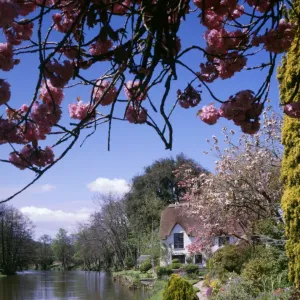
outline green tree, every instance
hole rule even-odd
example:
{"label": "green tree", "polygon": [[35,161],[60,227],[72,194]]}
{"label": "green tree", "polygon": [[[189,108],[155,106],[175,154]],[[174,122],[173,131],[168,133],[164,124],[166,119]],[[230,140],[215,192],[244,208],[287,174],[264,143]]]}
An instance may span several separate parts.
{"label": "green tree", "polygon": [[[300,286],[300,197],[300,134],[300,123],[299,119],[295,119],[285,116],[282,132],[282,142],[284,146],[284,154],[282,162],[282,169],[281,174],[284,185],[284,194],[282,198],[282,207],[285,219],[287,240],[286,249],[289,260],[289,278],[298,286]],[[291,47],[283,58],[282,65],[278,70],[278,78],[280,85],[280,97],[282,105],[298,101],[300,96],[300,88],[299,84],[300,72],[300,64],[299,60],[300,54],[300,29],[298,24],[296,29],[296,33]],[[293,10],[291,10],[291,18],[295,21],[299,21],[300,7],[300,0],[295,0],[293,3]]]}
{"label": "green tree", "polygon": [[7,275],[13,275],[17,270],[21,270],[27,267],[32,260],[33,248],[34,243],[32,238],[33,232],[33,226],[30,220],[15,208],[10,206],[0,205],[0,271]]}
{"label": "green tree", "polygon": [[36,249],[37,255],[37,262],[40,266],[42,270],[47,270],[47,267],[53,263],[54,256],[53,251],[51,246],[52,242],[52,240],[50,236],[46,234],[45,234],[40,237],[38,242],[37,245],[37,251]]}
{"label": "green tree", "polygon": [[71,265],[74,252],[74,247],[72,244],[71,239],[68,235],[68,232],[64,229],[60,228],[54,240],[52,245],[54,254],[57,260],[61,262],[62,264],[63,269],[68,269]]}

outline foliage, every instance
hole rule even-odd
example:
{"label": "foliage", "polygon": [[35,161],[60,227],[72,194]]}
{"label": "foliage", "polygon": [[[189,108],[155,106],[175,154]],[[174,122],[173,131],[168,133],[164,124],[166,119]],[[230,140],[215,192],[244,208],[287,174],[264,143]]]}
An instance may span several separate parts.
{"label": "foliage", "polygon": [[246,282],[243,278],[236,274],[232,274],[230,278],[226,284],[222,286],[219,285],[217,291],[216,288],[213,294],[213,299],[216,300],[228,300],[226,299],[235,300],[254,300],[253,289],[251,282],[247,281]]}
{"label": "foliage", "polygon": [[[300,121],[294,118],[285,116],[282,132],[282,142],[284,146],[284,153],[282,163],[281,177],[284,184],[284,194],[282,198],[282,207],[285,219],[287,240],[286,247],[287,254],[289,258],[289,277],[298,287],[300,284],[300,246],[299,242],[300,238],[300,190],[299,186],[300,182],[299,162],[300,164],[299,146]],[[300,31],[298,27],[290,49],[287,54],[282,60],[282,65],[278,70],[278,78],[280,85],[280,100],[283,105],[292,106],[299,102],[300,93],[299,84],[300,66],[298,58],[300,54],[299,41],[300,43]],[[300,0],[295,0],[293,3],[293,9],[291,12],[291,18],[294,20],[299,20],[300,6]]]}
{"label": "foliage", "polygon": [[188,264],[184,266],[184,271],[188,274],[199,274],[199,266],[194,264]]}
{"label": "foliage", "polygon": [[34,260],[35,250],[34,252],[33,229],[33,224],[28,218],[15,208],[8,206],[0,205],[0,269],[3,274],[8,275],[14,275],[18,270],[22,270],[27,267]]}
{"label": "foliage", "polygon": [[166,286],[163,295],[163,300],[197,300],[198,298],[195,291],[194,290],[192,285],[187,281],[183,279],[179,276],[172,273],[171,277]]}
{"label": "foliage", "polygon": [[246,245],[227,245],[215,252],[211,259],[209,260],[208,265],[211,272],[219,274],[219,278],[226,272],[235,272],[239,274],[241,271],[244,263],[249,259],[251,252],[251,248]]}
{"label": "foliage", "polygon": [[52,244],[53,250],[54,256],[55,254],[56,259],[62,263],[62,268],[66,270],[70,267],[73,262],[74,249],[70,236],[68,236],[68,232],[64,229],[60,228]]}
{"label": "foliage", "polygon": [[181,263],[176,263],[172,262],[172,264],[170,266],[171,269],[179,269],[183,266],[182,265]]}
{"label": "foliage", "polygon": [[139,268],[142,273],[146,273],[148,271],[152,268],[152,265],[150,261],[146,261],[142,263],[140,267],[141,268]]}
{"label": "foliage", "polygon": [[190,201],[190,213],[197,216],[204,226],[199,235],[189,247],[190,253],[196,253],[200,251],[210,252],[214,237],[231,235],[236,238],[251,244],[254,237],[260,239],[260,234],[254,224],[262,220],[271,219],[283,224],[282,216],[279,205],[282,192],[282,185],[279,178],[282,150],[280,142],[281,119],[275,112],[267,111],[263,114],[262,128],[259,133],[251,137],[243,135],[239,138],[235,138],[235,131],[224,128],[223,132],[226,148],[221,147],[222,141],[215,136],[208,142],[211,146],[210,153],[217,157],[216,168],[216,174],[202,174],[198,176],[191,176],[188,169],[177,170],[184,178],[181,184],[187,188],[187,193],[183,196],[184,200]]}
{"label": "foliage", "polygon": [[48,266],[52,265],[52,264],[54,260],[54,256],[52,248],[51,249],[52,240],[50,236],[45,234],[40,237],[38,242],[36,251],[37,253],[37,262],[40,266],[42,270],[47,270],[48,268]]}
{"label": "foliage", "polygon": [[173,259],[171,263],[177,264],[175,263],[180,263],[179,259]]}
{"label": "foliage", "polygon": [[174,171],[180,166],[187,163],[194,171],[198,175],[200,170],[205,170],[201,167],[198,171],[198,166],[196,162],[182,154],[181,154],[173,158],[166,158],[157,160],[145,168],[143,173],[133,178],[131,188],[129,192],[125,197],[126,210],[131,226],[136,233],[139,233],[141,228],[147,233],[154,229],[158,228],[160,220],[160,214],[165,206],[178,200],[184,189],[178,185],[179,179],[175,176]]}
{"label": "foliage", "polygon": [[256,251],[253,257],[245,264],[242,272],[242,276],[247,280],[251,281],[254,287],[256,287],[263,291],[266,287],[267,284],[276,288],[287,286],[288,282],[287,277],[287,267],[288,263],[287,258],[284,252],[279,250],[275,248],[267,248],[259,247]]}
{"label": "foliage", "polygon": [[[63,158],[78,140],[81,133],[85,131],[88,137],[93,133],[92,129],[109,122],[108,149],[110,145],[112,121],[124,121],[135,124],[145,124],[154,129],[165,145],[166,149],[171,149],[173,142],[173,130],[170,118],[177,105],[187,109],[199,105],[202,90],[206,90],[215,101],[222,103],[219,110],[211,104],[203,107],[199,112],[200,119],[212,126],[221,117],[231,120],[245,132],[252,134],[260,128],[259,116],[269,92],[269,86],[278,53],[283,53],[289,48],[293,39],[295,28],[288,20],[281,19],[286,8],[285,1],[256,3],[250,0],[212,6],[198,1],[169,1],[159,0],[155,3],[137,0],[100,1],[65,1],[47,0],[42,3],[29,0],[25,3],[18,1],[1,1],[0,27],[3,31],[2,36],[0,69],[6,72],[15,70],[21,73],[19,64],[25,54],[35,54],[38,59],[35,67],[37,80],[32,87],[33,93],[31,99],[19,108],[9,102],[11,97],[10,83],[0,78],[1,97],[0,105],[9,108],[3,118],[1,143],[24,145],[20,150],[13,145],[8,160],[1,160],[22,169],[29,168],[39,178],[56,163]],[[235,91],[232,96],[219,99],[210,88],[210,84],[217,79],[227,79],[243,70],[264,69],[264,79],[256,94],[251,90]],[[90,92],[84,97],[91,100],[83,103],[78,96],[78,103],[69,103],[69,117],[77,121],[67,125],[59,121],[68,106],[63,103],[64,93],[71,89],[79,90],[81,86],[89,86]],[[54,146],[65,146],[55,160],[53,147],[39,148],[39,141],[46,140],[56,127],[58,139]],[[197,22],[205,40],[187,38],[180,29],[189,26],[189,22]],[[260,45],[266,51],[260,52],[261,64],[253,67],[251,60]],[[176,95],[173,88],[178,77],[186,79],[187,84],[178,89]],[[198,63],[192,63],[187,59],[194,51],[200,54]],[[92,70],[103,70],[97,78],[92,77]],[[174,99],[171,104],[167,99],[172,90]],[[192,85],[202,88],[197,91]]]}
{"label": "foliage", "polygon": [[170,267],[163,267],[157,266],[155,269],[155,270],[157,274],[158,278],[162,278],[161,277],[166,275],[167,276],[171,275],[173,272],[172,268]]}

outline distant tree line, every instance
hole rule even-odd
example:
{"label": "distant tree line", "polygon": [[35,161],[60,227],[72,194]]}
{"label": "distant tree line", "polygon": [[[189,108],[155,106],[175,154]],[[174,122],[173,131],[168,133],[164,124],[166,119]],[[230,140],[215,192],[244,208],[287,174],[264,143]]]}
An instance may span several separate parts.
{"label": "distant tree line", "polygon": [[88,222],[79,225],[76,233],[70,234],[64,229],[60,229],[54,238],[44,234],[36,242],[33,237],[34,233],[34,226],[30,220],[14,207],[4,205],[0,206],[0,272],[10,275],[28,268],[40,269],[45,270],[55,268],[67,270],[78,267],[88,270],[113,269],[117,270],[134,266],[138,257],[142,254],[152,255],[153,259],[158,259],[160,252],[160,246],[158,234],[161,211],[169,204],[176,202],[186,191],[185,187],[180,186],[180,178],[174,173],[180,166],[187,165],[195,176],[206,171],[193,160],[181,154],[174,158],[166,158],[158,160],[149,166],[145,167],[144,172],[136,176],[132,180],[130,191],[122,197],[111,194],[107,196],[95,195],[95,200],[98,204],[98,208],[90,217]]}

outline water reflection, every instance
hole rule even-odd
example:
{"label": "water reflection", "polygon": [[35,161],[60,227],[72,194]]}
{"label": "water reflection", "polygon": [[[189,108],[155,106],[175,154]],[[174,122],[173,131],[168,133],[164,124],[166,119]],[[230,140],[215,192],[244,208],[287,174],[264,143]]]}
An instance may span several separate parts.
{"label": "water reflection", "polygon": [[95,272],[73,271],[69,272],[55,271],[49,271],[39,272],[34,271],[30,272],[24,272],[17,275],[0,279],[0,300],[38,300],[49,299],[54,300],[58,299],[79,300],[143,300],[147,298],[147,293],[141,290],[135,291],[129,290],[125,287],[113,282],[109,274],[103,272],[99,273]]}

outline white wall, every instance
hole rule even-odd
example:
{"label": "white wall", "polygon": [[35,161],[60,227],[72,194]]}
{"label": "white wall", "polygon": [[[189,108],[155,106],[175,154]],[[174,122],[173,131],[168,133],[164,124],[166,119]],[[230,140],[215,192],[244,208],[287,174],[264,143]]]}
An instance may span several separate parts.
{"label": "white wall", "polygon": [[[188,236],[187,234],[182,227],[178,224],[176,224],[167,238],[167,239],[161,241],[161,242],[165,247],[162,248],[167,249],[161,257],[161,266],[163,266],[171,264],[172,259],[172,255],[184,255],[189,256],[189,251],[188,253],[187,246],[189,245],[193,242],[194,238],[195,237]],[[183,233],[184,239],[184,249],[174,249],[174,233]],[[213,253],[219,249],[220,248],[218,244],[218,240],[217,236],[214,240],[214,241],[213,245],[211,249]],[[230,244],[235,244],[237,240],[235,237],[230,236],[229,241]],[[205,258],[203,255],[203,261],[202,266],[206,266]]]}
{"label": "white wall", "polygon": [[[168,249],[167,257],[165,259],[166,263],[162,262],[161,264],[163,265],[167,263],[168,264],[170,264],[172,260],[172,255],[181,255],[183,254],[187,256],[188,255],[187,246],[191,244],[193,242],[194,238],[187,235],[187,234],[182,227],[178,224],[176,224],[172,230],[169,236],[164,240],[162,240],[162,243],[164,243]],[[174,233],[183,233],[184,239],[184,249],[174,249]]]}

